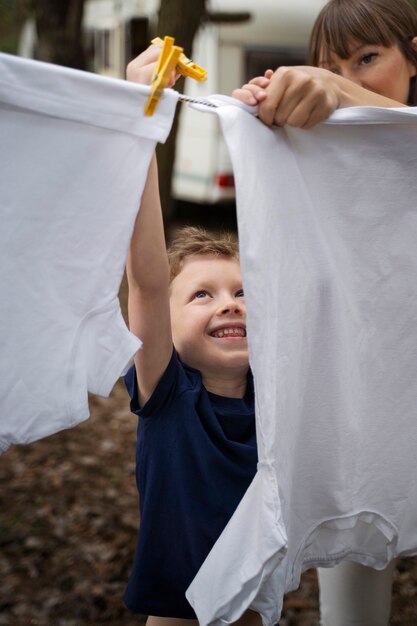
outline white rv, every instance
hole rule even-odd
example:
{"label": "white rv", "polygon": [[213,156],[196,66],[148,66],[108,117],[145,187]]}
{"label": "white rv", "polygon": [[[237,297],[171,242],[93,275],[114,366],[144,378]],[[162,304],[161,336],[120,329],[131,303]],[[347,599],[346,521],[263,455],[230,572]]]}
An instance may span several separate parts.
{"label": "white rv", "polygon": [[[211,14],[220,18],[220,13],[235,14],[236,22],[208,21],[201,26],[192,51],[193,60],[208,71],[208,80],[202,84],[187,78],[185,92],[195,98],[217,93],[229,94],[251,77],[261,74],[268,68],[274,69],[281,65],[305,64],[306,49],[312,25],[325,0],[209,0],[208,7]],[[231,165],[216,116],[200,113],[182,104],[177,140],[173,187],[174,196],[179,199],[200,203],[218,203],[235,197]],[[87,0],[85,12],[85,27],[93,47],[93,69],[100,73],[123,77],[128,60],[147,46],[152,37],[171,34],[155,32],[159,0]]]}

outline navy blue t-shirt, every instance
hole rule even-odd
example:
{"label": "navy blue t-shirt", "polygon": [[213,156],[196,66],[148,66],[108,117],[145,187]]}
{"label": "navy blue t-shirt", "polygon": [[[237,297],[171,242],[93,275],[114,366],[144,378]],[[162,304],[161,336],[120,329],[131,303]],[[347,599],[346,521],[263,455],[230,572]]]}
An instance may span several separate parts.
{"label": "navy blue t-shirt", "polygon": [[126,606],[133,611],[147,615],[195,619],[195,613],[185,597],[186,590],[230,518],[255,475],[257,459],[252,378],[249,374],[247,388],[244,399],[225,398],[210,393],[203,387],[200,372],[182,364],[174,351],[169,364],[151,397],[143,408],[139,410],[135,369],[131,368],[125,378],[131,401],[131,410],[139,416],[136,478],[140,496],[140,528],[135,557],[125,596]]}

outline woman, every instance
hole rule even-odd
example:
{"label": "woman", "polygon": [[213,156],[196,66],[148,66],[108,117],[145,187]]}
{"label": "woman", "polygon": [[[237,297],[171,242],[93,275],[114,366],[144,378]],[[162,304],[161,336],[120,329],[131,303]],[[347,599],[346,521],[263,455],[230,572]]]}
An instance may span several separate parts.
{"label": "woman", "polygon": [[[259,104],[259,118],[268,125],[288,125],[309,129],[327,118],[335,109],[361,105],[389,107],[410,106],[417,105],[417,11],[405,0],[330,0],[318,16],[310,39],[308,67],[281,67],[276,71],[268,70],[263,77],[256,77],[232,95],[250,105]],[[387,626],[391,607],[391,591],[394,562],[381,572],[350,562],[344,562],[334,568],[319,570],[322,626]]]}
{"label": "woman", "polygon": [[417,64],[417,13],[406,0],[331,0],[323,9],[316,20],[310,41],[309,60],[312,66],[294,67],[281,67],[275,72],[268,70],[263,77],[257,77],[232,94],[249,105],[259,104],[259,117],[268,125],[275,124],[309,128],[326,119],[335,109],[362,105],[392,107],[417,104],[416,82]]}

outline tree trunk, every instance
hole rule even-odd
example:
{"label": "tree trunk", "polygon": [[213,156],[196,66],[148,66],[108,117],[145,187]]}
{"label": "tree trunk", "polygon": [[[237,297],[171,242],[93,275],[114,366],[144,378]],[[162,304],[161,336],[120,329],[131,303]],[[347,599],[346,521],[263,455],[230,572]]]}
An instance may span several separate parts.
{"label": "tree trunk", "polygon": [[33,2],[38,38],[35,53],[35,57],[40,60],[79,69],[85,69],[85,57],[83,47],[82,24],[84,0],[34,0]]}
{"label": "tree trunk", "polygon": [[28,0],[0,0],[0,50],[5,53],[18,54],[20,33],[23,26],[30,13],[30,8]]}
{"label": "tree trunk", "polygon": [[[186,55],[192,58],[192,46],[195,35],[205,13],[206,0],[161,0],[158,25],[158,35],[162,38],[167,35],[175,37],[175,43],[183,48]],[[173,215],[171,192],[171,185],[175,152],[175,142],[178,125],[178,117],[179,111],[178,108],[169,138],[164,145],[159,145],[157,150],[158,156],[159,179],[162,207],[166,221],[170,220]],[[183,79],[176,84],[176,89],[183,91]]]}

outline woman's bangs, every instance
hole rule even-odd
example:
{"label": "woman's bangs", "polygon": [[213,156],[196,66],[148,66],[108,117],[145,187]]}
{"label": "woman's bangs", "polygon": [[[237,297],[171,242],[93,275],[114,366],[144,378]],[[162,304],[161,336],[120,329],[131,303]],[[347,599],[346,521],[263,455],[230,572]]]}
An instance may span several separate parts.
{"label": "woman's bangs", "polygon": [[336,53],[341,58],[346,59],[350,57],[352,50],[352,43],[357,42],[363,44],[380,45],[388,47],[395,41],[395,36],[386,23],[386,17],[381,16],[374,8],[371,14],[365,3],[359,2],[350,2],[335,3],[329,6],[329,10],[324,14],[317,37],[316,51],[319,52],[321,58],[328,52]]}

